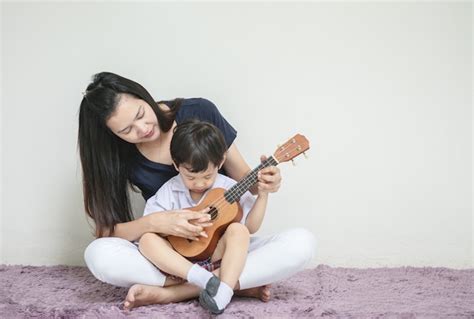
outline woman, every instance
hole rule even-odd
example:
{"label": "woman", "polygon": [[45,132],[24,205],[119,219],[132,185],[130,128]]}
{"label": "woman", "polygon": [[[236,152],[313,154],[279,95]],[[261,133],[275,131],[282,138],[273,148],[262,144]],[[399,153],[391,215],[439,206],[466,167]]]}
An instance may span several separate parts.
{"label": "woman", "polygon": [[[87,266],[97,279],[116,286],[130,287],[124,305],[127,309],[146,304],[176,302],[197,297],[200,291],[196,286],[170,279],[139,253],[136,243],[144,233],[157,233],[163,236],[171,235],[194,239],[205,235],[205,227],[209,225],[209,216],[204,211],[198,214],[185,210],[169,211],[165,214],[155,213],[139,218],[134,218],[128,194],[128,186],[138,187],[146,201],[168,180],[177,174],[173,166],[169,149],[174,126],[188,119],[195,118],[212,123],[220,129],[224,135],[228,149],[222,172],[239,182],[250,170],[235,144],[236,131],[222,116],[212,102],[204,99],[179,99],[157,102],[152,97],[140,84],[112,73],[103,72],[95,75],[86,90],[80,106],[78,142],[83,173],[83,186],[85,210],[95,223],[97,238],[86,248],[85,259]],[[252,238],[246,263],[235,289],[237,295],[254,296],[266,301],[270,298],[269,284],[288,277],[300,270],[312,259],[315,248],[315,236],[303,229],[292,229],[273,236]],[[255,194],[259,188],[275,193],[280,187],[281,177],[278,167],[268,167],[260,171],[258,182],[251,191]]]}

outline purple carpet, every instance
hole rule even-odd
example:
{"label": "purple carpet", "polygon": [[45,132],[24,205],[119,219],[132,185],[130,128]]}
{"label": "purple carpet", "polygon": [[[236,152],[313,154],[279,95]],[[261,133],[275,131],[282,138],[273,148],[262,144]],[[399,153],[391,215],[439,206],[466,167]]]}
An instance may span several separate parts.
{"label": "purple carpet", "polygon": [[[456,270],[444,268],[412,268],[414,267],[360,269],[320,266],[311,270],[306,270],[288,280],[273,285],[271,302],[266,303],[253,299],[235,297],[224,313],[219,318],[408,318],[474,318],[474,294],[473,290],[474,270]],[[129,312],[122,310],[122,302],[128,289],[114,287],[97,281],[84,267],[56,266],[52,267],[4,266],[0,267],[0,318],[184,318],[207,318],[212,317],[194,301],[175,304],[146,306],[133,309]]]}

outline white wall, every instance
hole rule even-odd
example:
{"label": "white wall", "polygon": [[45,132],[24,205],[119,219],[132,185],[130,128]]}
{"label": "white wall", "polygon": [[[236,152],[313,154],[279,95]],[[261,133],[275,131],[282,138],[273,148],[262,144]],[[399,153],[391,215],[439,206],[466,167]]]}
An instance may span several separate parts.
{"label": "white wall", "polygon": [[[472,26],[474,26],[472,22],[472,17],[474,13],[474,6],[471,5],[471,101],[470,99],[471,105],[471,115],[472,119],[471,124],[471,162],[474,157],[474,131],[472,125],[474,121],[474,113],[472,109],[472,104],[474,100],[474,84],[472,80],[472,74],[474,74],[474,66],[472,63],[472,55],[474,51],[474,35],[472,31]],[[471,182],[471,266],[474,265],[474,219],[473,212],[472,208],[474,207],[474,190],[472,182],[474,179],[474,172],[472,169],[472,161],[471,163],[471,175],[472,173]]]}
{"label": "white wall", "polygon": [[[3,143],[3,122],[2,118],[3,106],[3,73],[4,75],[3,68],[3,58],[0,61],[0,75],[1,73],[0,80],[0,182],[0,199],[0,258],[0,263],[4,261],[3,254],[3,203]],[[3,40],[0,43],[0,59],[3,55]],[[0,23],[0,33],[3,39],[3,33],[2,31],[3,23]],[[4,6],[0,5],[0,16],[4,17],[2,13]]]}
{"label": "white wall", "polygon": [[[42,265],[61,264],[83,264],[82,253],[92,236],[83,211],[80,169],[76,146],[78,109],[82,93],[94,73],[106,70],[118,73],[142,83],[156,99],[202,96],[212,100],[239,132],[236,143],[252,167],[257,165],[259,155],[272,153],[276,145],[299,131],[312,141],[308,160],[298,159],[296,168],[287,163],[280,165],[284,181],[279,193],[273,194],[262,234],[276,232],[291,226],[305,226],[319,238],[318,254],[314,262],[342,266],[365,267],[409,265],[422,266],[472,267],[472,12],[470,3],[425,3],[353,4],[335,3],[145,3],[141,4],[3,3],[2,24],[2,132],[2,263]],[[139,209],[144,204],[138,199],[134,205]]]}

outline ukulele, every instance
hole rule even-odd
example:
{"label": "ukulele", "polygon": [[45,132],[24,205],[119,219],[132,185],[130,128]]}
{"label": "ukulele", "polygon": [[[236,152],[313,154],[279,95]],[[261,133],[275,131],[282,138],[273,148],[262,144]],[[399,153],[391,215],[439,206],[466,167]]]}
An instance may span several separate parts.
{"label": "ukulele", "polygon": [[262,169],[269,166],[275,166],[282,162],[289,161],[309,149],[309,142],[303,135],[297,134],[282,145],[268,158],[262,163],[254,169],[239,182],[227,190],[220,188],[211,189],[198,206],[188,209],[192,211],[200,211],[206,208],[209,208],[208,214],[210,214],[213,225],[205,229],[209,238],[201,237],[198,241],[176,236],[168,236],[167,238],[174,249],[183,256],[191,260],[204,260],[211,256],[215,249],[227,226],[233,222],[240,222],[243,214],[239,201],[240,197],[252,186],[257,182],[257,173]]}

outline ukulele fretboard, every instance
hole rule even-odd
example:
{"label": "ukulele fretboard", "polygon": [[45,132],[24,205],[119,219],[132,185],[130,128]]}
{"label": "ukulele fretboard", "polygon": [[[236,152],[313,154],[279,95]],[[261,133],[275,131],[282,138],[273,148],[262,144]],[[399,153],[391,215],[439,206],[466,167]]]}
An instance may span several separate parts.
{"label": "ukulele fretboard", "polygon": [[266,167],[271,166],[276,166],[278,163],[276,159],[272,156],[266,160],[250,172],[247,176],[224,193],[224,196],[227,202],[232,203],[235,201],[239,200],[242,195],[254,185],[257,181],[257,175],[260,170]]}

